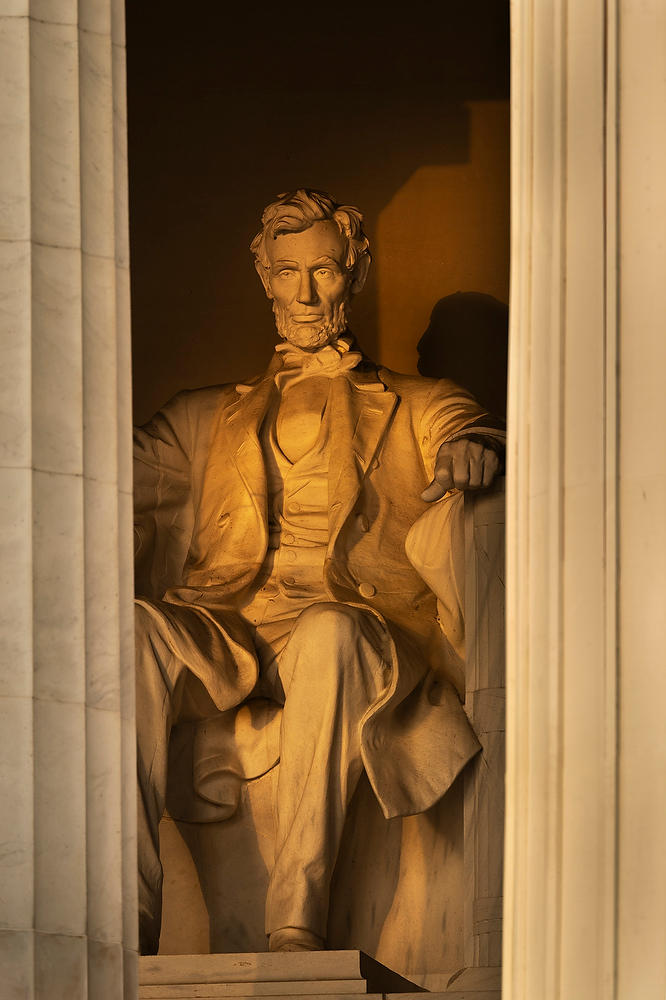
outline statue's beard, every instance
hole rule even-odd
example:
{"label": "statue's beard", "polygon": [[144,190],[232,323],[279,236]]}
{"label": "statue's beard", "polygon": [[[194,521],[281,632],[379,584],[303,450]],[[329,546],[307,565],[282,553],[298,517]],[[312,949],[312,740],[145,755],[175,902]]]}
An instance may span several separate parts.
{"label": "statue's beard", "polygon": [[297,323],[290,319],[287,309],[274,300],[273,309],[277,329],[279,336],[295,346],[305,350],[315,350],[327,345],[340,336],[347,329],[349,306],[348,300],[343,300],[335,305],[330,315],[312,324]]}

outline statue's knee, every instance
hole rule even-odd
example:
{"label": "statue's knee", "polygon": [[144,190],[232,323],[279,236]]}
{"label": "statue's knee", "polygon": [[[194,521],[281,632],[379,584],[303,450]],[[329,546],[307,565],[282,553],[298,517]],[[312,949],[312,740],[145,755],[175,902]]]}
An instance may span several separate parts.
{"label": "statue's knee", "polygon": [[135,600],[134,604],[135,616],[135,641],[138,647],[147,640],[150,632],[154,630],[154,620],[146,608],[143,603]]}
{"label": "statue's knee", "polygon": [[158,652],[168,648],[164,627],[159,619],[143,601],[135,601],[135,660],[137,677],[145,669],[147,663],[153,663]]}
{"label": "statue's knee", "polygon": [[301,613],[289,640],[291,651],[297,658],[288,657],[288,663],[299,664],[294,674],[288,673],[286,686],[290,687],[295,680],[306,685],[309,699],[316,698],[318,690],[325,699],[331,697],[331,689],[338,689],[345,683],[357,684],[359,663],[358,647],[362,632],[359,616],[362,612],[341,604],[325,603],[312,606]]}
{"label": "statue's knee", "polygon": [[325,650],[344,647],[349,643],[355,641],[360,630],[355,609],[342,604],[327,602],[310,606],[301,613],[292,632],[292,638],[298,637],[299,641],[304,641],[318,649]]}

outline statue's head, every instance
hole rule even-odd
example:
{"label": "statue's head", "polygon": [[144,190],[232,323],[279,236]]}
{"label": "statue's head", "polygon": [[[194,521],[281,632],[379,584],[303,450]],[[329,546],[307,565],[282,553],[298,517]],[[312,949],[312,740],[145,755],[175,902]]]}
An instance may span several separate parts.
{"label": "statue's head", "polygon": [[315,350],[331,342],[346,329],[350,299],[363,288],[370,262],[369,243],[362,229],[362,214],[355,208],[338,204],[326,193],[310,189],[300,189],[279,196],[262,214],[262,228],[251,244],[256,268],[268,297],[272,300],[278,333],[292,344],[307,350]]}

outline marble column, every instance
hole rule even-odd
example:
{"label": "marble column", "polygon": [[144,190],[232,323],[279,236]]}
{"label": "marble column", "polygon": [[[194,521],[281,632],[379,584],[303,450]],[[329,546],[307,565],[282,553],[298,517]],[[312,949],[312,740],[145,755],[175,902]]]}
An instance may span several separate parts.
{"label": "marble column", "polygon": [[664,401],[666,282],[666,72],[666,12],[662,0],[512,0],[512,290],[507,537],[507,769],[503,996],[508,1000],[623,1000],[663,998],[666,987],[666,853],[666,796],[662,793],[666,753],[666,650],[666,447],[664,443]]}
{"label": "marble column", "polygon": [[0,962],[3,998],[56,1000],[129,998],[136,995],[136,876],[131,567],[130,372],[125,93],[124,8],[117,0],[6,0],[0,20],[0,120],[4,136],[0,169],[0,322],[2,326],[0,377],[0,577],[1,693],[0,702]]}

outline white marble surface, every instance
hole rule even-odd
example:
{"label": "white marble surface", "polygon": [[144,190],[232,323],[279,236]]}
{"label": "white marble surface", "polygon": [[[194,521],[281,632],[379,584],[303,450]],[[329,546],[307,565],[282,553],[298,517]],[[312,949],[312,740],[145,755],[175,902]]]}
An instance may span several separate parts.
{"label": "white marble surface", "polygon": [[[126,45],[125,5],[123,0],[111,0],[111,35],[114,46],[116,46],[120,49],[124,50]],[[124,51],[123,52],[123,61],[124,59]]]}
{"label": "white marble surface", "polygon": [[[0,853],[4,859],[0,908],[0,993],[4,1000],[132,1000],[137,995],[135,738],[131,639],[131,517],[129,465],[129,429],[130,369],[128,273],[116,265],[116,230],[121,236],[119,255],[127,265],[126,182],[117,208],[114,178],[126,179],[113,146],[124,152],[124,52],[116,45],[112,77],[110,0],[35,0],[28,11],[26,3],[12,2],[0,20],[0,121],[6,133],[0,182],[0,321],[2,328],[0,475],[1,654]],[[123,8],[116,4],[113,14],[117,36],[122,37]],[[81,239],[99,256],[81,254]],[[122,466],[124,493],[118,493],[118,471]],[[119,400],[127,411],[119,421]]]}
{"label": "white marble surface", "polygon": [[29,0],[6,0],[3,6],[3,12],[2,17],[28,18],[29,12]]}
{"label": "white marble surface", "polygon": [[79,4],[78,15],[78,24],[81,31],[96,33],[110,40],[112,31],[113,5],[109,0],[89,0],[83,5]]}
{"label": "white marble surface", "polygon": [[3,976],[3,988],[5,992],[6,1000],[24,1000],[24,998],[33,996],[34,974],[34,932],[30,930],[6,930],[0,928],[0,966]]}
{"label": "white marble surface", "polygon": [[85,678],[84,593],[83,484],[80,476],[35,471],[33,475],[33,529],[32,552],[34,583],[34,638],[35,694],[37,698],[83,703],[85,696]]}
{"label": "white marble surface", "polygon": [[84,371],[82,413],[84,429],[84,474],[86,478],[116,485],[118,473],[118,448],[116,439],[109,441],[108,427],[118,425],[117,357],[115,320],[116,300],[116,268],[113,259],[92,256],[84,253],[82,257],[83,311],[83,359]]}
{"label": "white marble surface", "polygon": [[0,156],[0,239],[23,240],[30,238],[30,154],[29,27],[27,19],[15,16],[0,16],[0,122],[3,132],[2,152]]}
{"label": "white marble surface", "polygon": [[30,0],[30,14],[35,20],[55,24],[64,24],[76,26],[78,18],[77,0]]}
{"label": "white marble surface", "polygon": [[30,36],[31,231],[34,242],[57,247],[79,247],[81,238],[78,39],[76,25],[31,21]]}
{"label": "white marble surface", "polygon": [[[86,253],[113,258],[115,251],[114,198],[114,129],[111,78],[112,71],[111,42],[109,35],[88,31],[79,32],[81,183],[81,246]],[[104,2],[104,7],[108,10],[108,2]]]}
{"label": "white marble surface", "polygon": [[24,240],[12,241],[0,239],[0,401],[0,467],[15,466],[26,468],[31,464],[31,391],[30,376],[31,346],[29,333],[30,319],[31,252],[30,243]]}
{"label": "white marble surface", "polygon": [[32,462],[36,468],[53,472],[80,475],[82,471],[82,370],[81,255],[79,250],[60,247],[33,245],[32,252],[31,376],[32,422]]}
{"label": "white marble surface", "polygon": [[[0,700],[0,732],[2,739],[2,754],[0,758],[0,785],[3,805],[0,814],[0,856],[3,860],[2,871],[2,891],[0,895],[0,928],[17,930],[31,927],[33,916],[33,882],[34,822],[32,785],[34,769],[33,710],[32,698],[28,696],[17,697],[4,696]],[[9,938],[2,939],[6,947]]]}
{"label": "white marble surface", "polygon": [[88,706],[86,710],[86,835],[85,843],[87,868],[87,934],[96,941],[121,946],[123,932],[122,835],[122,778],[119,765],[122,751],[121,739],[122,735],[119,711]]}
{"label": "white marble surface", "polygon": [[126,70],[125,72],[126,56],[124,47],[114,43],[112,49],[113,118],[114,160],[115,249],[115,258],[118,265],[125,268],[129,266],[128,187]]}
{"label": "white marble surface", "polygon": [[536,5],[518,0],[513,5],[512,69],[513,231],[509,442],[507,831],[504,992],[512,998],[662,998],[666,987],[663,941],[666,934],[666,798],[662,792],[666,753],[665,704],[666,452],[664,445],[664,296],[666,209],[663,179],[666,168],[666,12],[661,1]]}
{"label": "white marble surface", "polygon": [[34,936],[34,996],[40,1000],[47,997],[51,1000],[69,1000],[87,996],[87,950],[85,937],[76,935],[36,932]]}
{"label": "white marble surface", "polygon": [[33,688],[33,633],[32,582],[31,564],[26,554],[30,552],[32,531],[31,516],[32,474],[29,468],[0,467],[0,585],[3,599],[0,603],[0,684],[5,697],[31,697]]}
{"label": "white marble surface", "polygon": [[416,984],[408,982],[393,970],[358,950],[330,950],[302,952],[217,954],[211,955],[147,956],[140,958],[140,997],[146,999],[162,995],[164,988],[170,988],[168,995],[187,997],[202,996],[280,996],[288,997],[325,995],[331,997],[382,992],[417,989]]}
{"label": "white marble surface", "polygon": [[663,778],[666,768],[666,669],[666,444],[664,434],[664,374],[666,367],[664,316],[666,309],[666,197],[663,180],[666,169],[666,11],[660,0],[649,0],[639,5],[620,0],[619,77],[620,144],[618,153],[620,266],[619,283],[620,379],[619,531],[620,579],[619,633],[620,641],[620,721],[617,996],[656,1000],[666,994],[666,811]]}
{"label": "white marble surface", "polygon": [[34,704],[34,886],[35,928],[43,932],[67,935],[86,935],[86,780],[85,707],[80,703],[37,699]]}
{"label": "white marble surface", "polygon": [[[118,426],[117,449],[117,472],[118,488],[121,495],[133,501],[133,478],[131,442],[132,438],[131,360],[130,315],[130,285],[129,270],[124,267],[116,266],[116,288],[117,370],[116,389],[117,393]],[[130,525],[134,524],[132,515]],[[131,570],[133,577],[133,564]]]}
{"label": "white marble surface", "polygon": [[116,941],[112,943],[95,940],[89,937],[88,941],[87,986],[87,993],[89,997],[101,1000],[122,1000],[126,997],[132,1000],[136,997],[137,991],[123,994],[123,966],[124,958],[122,945]]}
{"label": "white marble surface", "polygon": [[120,643],[118,599],[119,595],[118,574],[119,570],[117,521],[118,517],[117,492],[114,485],[94,480],[86,480],[84,486],[86,498],[86,552],[85,614],[86,672],[86,699],[89,707],[120,713],[121,675],[119,660]]}

